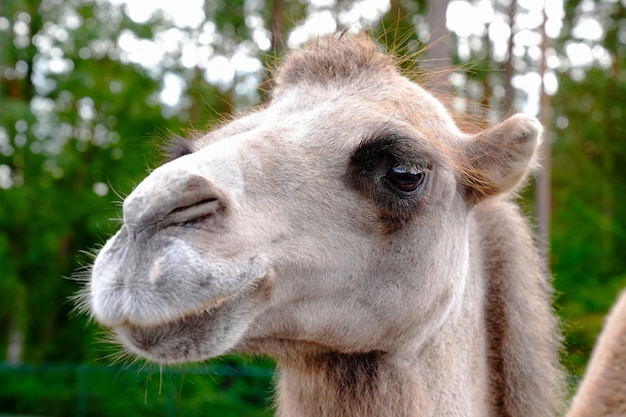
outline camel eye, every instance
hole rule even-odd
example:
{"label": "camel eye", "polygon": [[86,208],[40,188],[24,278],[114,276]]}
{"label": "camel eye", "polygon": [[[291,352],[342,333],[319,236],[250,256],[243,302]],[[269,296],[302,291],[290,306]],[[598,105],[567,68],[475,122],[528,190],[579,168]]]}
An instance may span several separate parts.
{"label": "camel eye", "polygon": [[384,177],[385,182],[396,191],[403,193],[411,193],[419,189],[424,180],[425,174],[422,170],[414,168],[407,168],[400,166],[396,166],[389,168]]}

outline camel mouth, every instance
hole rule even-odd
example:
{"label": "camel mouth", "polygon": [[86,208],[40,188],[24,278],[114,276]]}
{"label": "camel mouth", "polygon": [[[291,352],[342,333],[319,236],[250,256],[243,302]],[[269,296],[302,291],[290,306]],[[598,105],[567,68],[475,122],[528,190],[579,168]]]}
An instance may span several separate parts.
{"label": "camel mouth", "polygon": [[121,326],[133,329],[143,329],[166,328],[173,325],[175,326],[184,323],[195,320],[199,320],[209,318],[213,314],[220,309],[220,307],[235,294],[229,294],[211,300],[204,305],[198,307],[184,312],[181,312],[179,317],[175,317],[162,320],[162,321],[149,324],[128,322]]}
{"label": "camel mouth", "polygon": [[[133,354],[153,362],[168,364],[175,364],[193,361],[201,361],[227,353],[238,341],[259,311],[257,300],[266,299],[269,274],[264,274],[231,294],[215,298],[201,306],[181,313],[176,317],[152,324],[143,324],[128,322],[112,328],[116,338],[121,345]],[[234,321],[242,326],[238,332],[233,332],[232,325]]]}

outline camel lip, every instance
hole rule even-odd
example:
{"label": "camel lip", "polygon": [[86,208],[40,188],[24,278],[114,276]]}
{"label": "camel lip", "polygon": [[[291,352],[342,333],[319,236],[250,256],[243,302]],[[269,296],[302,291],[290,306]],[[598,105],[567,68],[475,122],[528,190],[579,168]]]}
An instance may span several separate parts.
{"label": "camel lip", "polygon": [[192,320],[197,320],[201,318],[206,318],[211,316],[230,299],[238,292],[236,292],[223,296],[217,297],[205,303],[204,304],[180,313],[179,317],[166,318],[153,322],[136,322],[132,320],[125,319],[123,323],[118,326],[111,326],[114,327],[125,327],[131,329],[155,329],[175,325]]}
{"label": "camel lip", "polygon": [[[232,294],[226,294],[226,295],[215,297],[203,303],[187,309],[179,309],[176,311],[165,314],[157,315],[149,318],[144,315],[134,314],[131,312],[120,313],[116,315],[104,315],[98,312],[93,306],[90,308],[92,317],[97,323],[106,328],[111,329],[129,328],[144,329],[156,328],[169,325],[191,317],[203,315],[207,312],[216,310],[230,298]],[[122,306],[132,304],[132,302],[128,303],[122,301],[117,304]]]}
{"label": "camel lip", "polygon": [[214,297],[207,301],[194,307],[179,311],[177,316],[163,317],[159,319],[157,316],[153,321],[141,320],[137,320],[127,317],[115,324],[98,321],[106,327],[113,329],[121,328],[134,329],[144,329],[148,330],[152,329],[165,328],[190,321],[210,318],[227,303],[232,300],[236,300],[240,295],[253,287],[261,286],[263,282],[267,280],[270,274],[266,270],[262,274],[246,283],[235,290],[223,295]]}

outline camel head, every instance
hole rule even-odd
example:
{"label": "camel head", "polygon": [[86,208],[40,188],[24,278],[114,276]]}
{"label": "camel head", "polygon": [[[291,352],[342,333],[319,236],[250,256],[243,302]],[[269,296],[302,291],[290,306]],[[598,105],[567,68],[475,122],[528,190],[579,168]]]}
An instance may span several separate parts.
{"label": "camel head", "polygon": [[113,332],[126,349],[150,360],[168,363],[202,360],[232,351],[268,353],[277,357],[312,348],[338,352],[405,351],[417,349],[450,317],[459,313],[471,265],[469,228],[472,210],[487,199],[516,191],[533,166],[541,129],[534,119],[518,115],[475,135],[461,132],[438,100],[397,71],[393,58],[379,52],[375,44],[361,35],[321,41],[291,54],[277,71],[271,101],[265,106],[208,133],[175,145],[171,160],[150,173],[123,202],[123,225],[98,253],[84,297],[92,316]]}

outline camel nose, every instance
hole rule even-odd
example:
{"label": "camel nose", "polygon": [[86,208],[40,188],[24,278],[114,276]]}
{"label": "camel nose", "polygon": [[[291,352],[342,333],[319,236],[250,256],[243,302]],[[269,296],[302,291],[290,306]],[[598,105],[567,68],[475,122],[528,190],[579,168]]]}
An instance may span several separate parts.
{"label": "camel nose", "polygon": [[172,166],[166,164],[156,170],[143,180],[125,200],[123,206],[124,223],[133,236],[151,226],[155,226],[160,229],[170,226],[194,222],[222,212],[225,208],[221,194],[212,182],[196,170],[185,168],[179,164]]}

